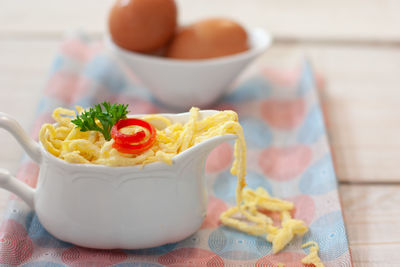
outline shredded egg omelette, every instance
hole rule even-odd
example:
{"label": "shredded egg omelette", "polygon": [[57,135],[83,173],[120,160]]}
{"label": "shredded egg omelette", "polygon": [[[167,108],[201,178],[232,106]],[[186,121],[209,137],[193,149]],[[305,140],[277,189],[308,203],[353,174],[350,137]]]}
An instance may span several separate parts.
{"label": "shredded egg omelette", "polygon": [[[39,134],[39,139],[46,150],[53,155],[70,163],[93,164],[99,164],[113,166],[143,165],[158,161],[164,162],[170,165],[173,163],[173,157],[183,151],[205,140],[215,136],[226,134],[233,134],[237,136],[234,149],[234,161],[230,172],[238,178],[238,182],[236,190],[236,205],[221,214],[220,219],[223,224],[252,235],[266,235],[266,240],[273,244],[273,253],[279,252],[296,236],[302,236],[309,230],[303,221],[291,217],[290,213],[294,208],[294,203],[272,197],[261,187],[254,190],[246,188],[245,178],[246,174],[246,145],[242,128],[238,121],[238,115],[233,111],[222,111],[200,120],[199,108],[190,108],[190,119],[185,124],[173,123],[166,117],[159,115],[148,115],[140,118],[156,126],[156,141],[150,149],[139,154],[125,154],[118,151],[113,147],[114,140],[106,141],[101,133],[97,131],[90,131],[82,132],[70,121],[85,110],[81,107],[76,106],[77,113],[73,110],[61,108],[56,108],[52,115],[57,124],[43,124]],[[318,245],[314,242],[305,244],[304,246],[312,245],[309,255],[301,261],[305,264],[313,264],[318,267],[323,266],[318,256]],[[281,226],[276,226],[271,218],[262,211],[279,212],[281,217]],[[126,135],[136,133],[139,129],[134,126],[121,129]]]}

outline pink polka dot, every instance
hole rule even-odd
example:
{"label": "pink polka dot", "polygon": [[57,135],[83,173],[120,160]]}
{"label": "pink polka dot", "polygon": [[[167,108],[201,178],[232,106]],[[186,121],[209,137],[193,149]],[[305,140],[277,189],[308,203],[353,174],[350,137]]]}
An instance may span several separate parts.
{"label": "pink polka dot", "polygon": [[[251,261],[243,259],[236,259],[238,258],[232,259],[224,258],[224,266],[229,267],[251,267],[249,266],[253,267],[254,265],[254,261]],[[244,256],[246,252],[242,252],[239,257],[239,258]],[[234,252],[229,252],[229,256],[231,256],[233,253]],[[247,255],[252,255],[251,253],[247,252],[248,253],[250,254]]]}
{"label": "pink polka dot", "polygon": [[75,103],[82,99],[84,95],[87,95],[93,86],[94,86],[93,81],[83,76],[80,76],[75,88],[71,88],[72,91],[71,94],[70,102],[68,103]]}
{"label": "pink polka dot", "polygon": [[36,187],[36,184],[39,172],[39,165],[33,162],[26,162],[28,163],[24,163],[19,169],[17,174],[17,178],[26,183],[30,186],[32,187]]}
{"label": "pink polka dot", "polygon": [[99,42],[96,43],[92,43],[89,45],[78,38],[71,38],[62,43],[62,44],[60,48],[60,52],[71,58],[73,58],[80,61],[87,61],[102,50],[104,49],[103,44]]}
{"label": "pink polka dot", "polygon": [[180,248],[182,249],[177,249],[159,257],[158,262],[161,264],[168,266],[172,266],[176,267],[181,266],[224,266],[224,263],[221,257],[214,253],[210,251],[198,248]]}
{"label": "pink polka dot", "polygon": [[295,128],[297,126],[303,121],[305,113],[305,103],[303,99],[296,99],[292,100],[266,100],[261,103],[261,116],[270,126],[275,127],[279,129],[288,130]]}
{"label": "pink polka dot", "polygon": [[218,172],[227,168],[231,166],[233,157],[233,150],[232,146],[228,143],[223,143],[212,150],[207,159],[206,164],[206,171],[209,172]]}
{"label": "pink polka dot", "polygon": [[207,213],[207,215],[201,227],[201,229],[210,228],[216,228],[220,223],[219,218],[221,213],[227,210],[228,206],[221,200],[215,197],[211,196],[210,196],[208,204]]}
{"label": "pink polka dot", "polygon": [[70,266],[93,266],[100,267],[113,265],[122,262],[127,259],[127,254],[120,250],[100,250],[78,247],[71,247],[63,252],[61,258],[64,263]]}
{"label": "pink polka dot", "polygon": [[[97,93],[93,95],[93,93],[89,94],[89,96],[91,99],[93,103],[100,103],[105,101],[113,103],[115,103],[117,98],[115,93],[114,93],[104,86],[104,84],[93,81],[92,84],[92,88],[91,86],[90,92],[95,92]],[[82,98],[82,96],[78,97],[81,98]]]}
{"label": "pink polka dot", "polygon": [[258,161],[260,157],[261,150],[252,149],[248,149],[250,150],[247,150],[246,161],[247,165],[247,169],[250,170],[257,170],[259,169],[259,165]]}
{"label": "pink polka dot", "polygon": [[294,202],[295,208],[292,212],[292,216],[297,219],[303,220],[307,224],[309,225],[312,221],[314,217],[315,211],[315,205],[314,201],[310,196],[306,195],[299,195],[297,196],[292,198],[286,199],[289,201]]}
{"label": "pink polka dot", "polygon": [[307,255],[303,253],[285,252],[281,252],[277,254],[270,254],[258,260],[255,265],[257,267],[277,267],[279,262],[280,263],[284,263],[286,267],[304,267],[301,262],[301,259]]}
{"label": "pink polka dot", "polygon": [[0,263],[10,265],[19,265],[30,258],[33,252],[33,244],[31,240],[27,234],[24,227],[13,219],[5,220],[0,228]]}
{"label": "pink polka dot", "polygon": [[277,211],[273,211],[265,210],[261,209],[260,211],[264,214],[271,218],[273,222],[273,225],[279,227],[281,226],[281,213]]}
{"label": "pink polka dot", "polygon": [[314,72],[314,78],[315,80],[316,86],[318,89],[322,89],[325,88],[325,84],[326,82],[324,76],[320,73],[316,72],[315,74]]}
{"label": "pink polka dot", "polygon": [[128,97],[123,95],[118,95],[120,96],[114,97],[112,98],[111,102],[115,103],[128,104],[128,110],[130,110],[130,114],[150,114],[159,113],[159,108],[150,102],[139,98],[132,97]]}
{"label": "pink polka dot", "polygon": [[104,50],[104,43],[99,41],[100,42],[94,42],[89,44],[88,49],[86,52],[86,60],[88,60],[90,59],[99,53]]}
{"label": "pink polka dot", "polygon": [[74,39],[69,39],[65,41],[61,44],[60,51],[62,53],[68,56],[76,59],[83,60],[85,59],[85,53],[87,49],[87,46],[81,40],[73,38]]}
{"label": "pink polka dot", "polygon": [[[39,170],[39,166],[35,163],[33,162],[26,162],[18,169],[17,178],[31,187],[34,188],[36,187]],[[9,200],[18,200],[22,201],[19,197],[13,194],[10,194]]]}
{"label": "pink polka dot", "polygon": [[302,173],[307,167],[310,163],[312,158],[312,151],[309,147],[302,145],[296,145],[298,146],[286,147],[285,148],[271,147],[266,149],[261,152],[259,160],[259,165],[265,175],[272,179],[283,181],[292,179],[296,177]]}
{"label": "pink polka dot", "polygon": [[78,75],[64,71],[60,71],[52,75],[47,85],[44,93],[49,96],[57,99],[64,102],[67,105],[72,103],[76,100],[78,96],[81,96],[88,90],[90,83],[82,77]]}
{"label": "pink polka dot", "polygon": [[290,88],[295,87],[300,75],[300,69],[298,68],[291,70],[281,70],[274,68],[269,68],[267,67],[262,69],[262,72],[267,78],[270,81],[274,84],[278,85],[282,87],[286,87]]}

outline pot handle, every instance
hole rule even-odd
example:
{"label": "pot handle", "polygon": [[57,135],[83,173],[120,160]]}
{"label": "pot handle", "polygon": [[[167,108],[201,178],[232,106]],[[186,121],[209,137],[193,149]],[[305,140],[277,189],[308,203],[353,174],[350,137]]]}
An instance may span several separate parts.
{"label": "pot handle", "polygon": [[9,171],[8,171],[4,169],[0,169],[0,187],[5,189],[13,193],[18,196],[23,200],[32,208],[34,208],[34,194],[35,190],[34,189],[10,174]]}
{"label": "pot handle", "polygon": [[[0,112],[0,128],[3,128],[12,134],[30,157],[36,162],[40,164],[42,156],[41,154],[39,145],[27,135],[23,129],[18,123],[18,122],[7,114]],[[12,192],[24,200],[27,204],[33,208],[33,202],[34,194],[35,190],[26,184],[19,180],[13,176],[6,170],[0,168],[0,187],[1,187]]]}

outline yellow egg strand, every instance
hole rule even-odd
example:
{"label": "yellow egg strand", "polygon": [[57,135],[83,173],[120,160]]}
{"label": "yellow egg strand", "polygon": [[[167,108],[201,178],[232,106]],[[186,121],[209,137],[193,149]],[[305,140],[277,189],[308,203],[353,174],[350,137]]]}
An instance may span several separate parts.
{"label": "yellow egg strand", "polygon": [[[235,150],[238,157],[234,163],[233,169],[237,173],[241,180],[239,191],[245,186],[245,169],[239,161],[245,162],[245,155],[240,151],[245,151],[245,145],[242,130],[236,113],[232,111],[222,111],[200,120],[200,113],[198,108],[192,108],[190,111],[190,117],[188,122],[182,125],[181,123],[172,123],[169,119],[164,116],[158,115],[146,115],[142,119],[152,123],[157,130],[156,141],[152,148],[138,155],[134,155],[121,153],[112,147],[114,140],[106,141],[103,135],[95,131],[82,132],[70,121],[76,117],[76,112],[72,110],[61,108],[56,108],[53,112],[52,116],[57,123],[55,126],[48,124],[43,125],[39,134],[39,138],[45,149],[55,156],[60,158],[70,163],[91,164],[99,164],[113,166],[143,165],[158,161],[173,165],[173,157],[187,149],[205,140],[215,136],[229,133],[238,135],[240,140],[240,145]],[[76,109],[79,114],[85,110],[77,105]],[[134,132],[139,130],[133,127],[132,129],[123,129],[128,132]]]}
{"label": "yellow egg strand", "polygon": [[[263,188],[259,187],[254,191],[251,189],[245,189],[241,192],[242,196],[242,200],[241,204],[234,207],[221,214],[220,218],[222,223],[250,234],[257,235],[266,234],[266,239],[273,244],[273,253],[276,253],[283,249],[296,235],[302,236],[309,230],[303,221],[291,218],[289,211],[293,209],[294,207],[293,203],[275,198],[271,197]],[[277,211],[281,213],[281,218],[282,222],[280,228],[273,226],[273,220],[259,210]],[[243,215],[247,222],[241,219],[233,218],[236,213]]]}
{"label": "yellow egg strand", "polygon": [[57,157],[59,156],[61,152],[59,148],[56,148],[57,145],[55,139],[55,135],[56,135],[54,126],[50,124],[44,124],[41,128],[41,129],[39,133],[40,140],[45,149],[52,154]]}
{"label": "yellow egg strand", "polygon": [[[290,214],[294,207],[292,202],[287,201],[272,197],[261,186],[255,190],[243,188],[246,186],[246,145],[242,128],[238,121],[238,115],[233,111],[222,111],[202,119],[198,108],[191,108],[189,121],[185,124],[173,123],[163,115],[148,115],[141,118],[153,124],[157,131],[156,140],[152,148],[137,155],[121,153],[112,147],[114,140],[106,141],[101,133],[94,131],[81,132],[71,121],[76,115],[75,111],[62,108],[56,108],[52,116],[57,123],[56,125],[44,124],[39,132],[39,139],[45,149],[53,155],[70,163],[83,164],[99,164],[111,166],[143,165],[159,161],[172,165],[174,156],[197,144],[215,136],[234,133],[237,137],[234,147],[234,161],[230,172],[237,177],[238,181],[236,189],[236,205],[221,214],[220,219],[223,224],[252,235],[266,235],[266,240],[272,243],[274,253],[280,252],[295,236],[302,236],[309,230],[303,221],[292,218]],[[317,267],[323,266],[318,256],[318,244],[310,242],[302,246],[314,245],[310,248],[310,254],[301,261],[305,264],[313,264]],[[260,211],[280,212],[281,216],[281,227],[274,226],[272,218]],[[124,129],[128,132],[138,132],[137,128]],[[78,115],[85,110],[81,107],[77,106]]]}
{"label": "yellow egg strand", "polygon": [[301,260],[302,264],[309,265],[313,265],[316,267],[324,267],[324,265],[318,255],[319,249],[319,248],[318,244],[314,241],[310,241],[302,245],[302,248],[310,247],[310,251],[308,255]]}

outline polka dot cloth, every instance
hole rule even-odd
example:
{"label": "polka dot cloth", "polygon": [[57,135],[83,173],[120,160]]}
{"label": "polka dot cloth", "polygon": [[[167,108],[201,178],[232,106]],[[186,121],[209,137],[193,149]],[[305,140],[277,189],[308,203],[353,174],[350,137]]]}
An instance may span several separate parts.
{"label": "polka dot cloth", "polygon": [[[301,68],[285,71],[265,67],[237,82],[231,92],[212,107],[216,109],[231,109],[238,112],[248,146],[247,183],[249,188],[263,187],[272,195],[293,201],[296,207],[291,214],[296,218],[304,220],[311,230],[302,238],[297,238],[284,250],[276,255],[271,253],[271,244],[266,241],[264,236],[251,236],[221,225],[219,217],[222,212],[235,204],[236,178],[229,173],[233,158],[233,143],[225,143],[214,149],[210,154],[205,167],[209,198],[206,218],[198,231],[180,242],[141,250],[98,250],[79,247],[56,239],[44,229],[35,213],[31,210],[17,197],[11,197],[5,217],[0,226],[0,266],[11,266],[138,266],[147,267],[170,266],[275,266],[279,263],[284,263],[288,266],[301,266],[300,261],[309,250],[300,248],[302,242],[314,240],[320,244],[322,260],[332,266],[350,266],[350,257],[344,225],[337,193],[336,180],[326,135],[323,117],[314,86],[314,76],[308,64],[304,64]],[[51,121],[51,112],[56,106],[72,107],[77,104],[88,106],[101,101],[128,103],[132,113],[151,113],[174,112],[158,104],[147,90],[141,86],[134,74],[121,69],[121,65],[110,59],[100,43],[88,43],[75,36],[63,43],[50,71],[50,76],[40,99],[31,137],[36,138],[42,123]],[[35,188],[39,167],[25,157],[16,177]],[[330,201],[324,201],[328,197]]]}

